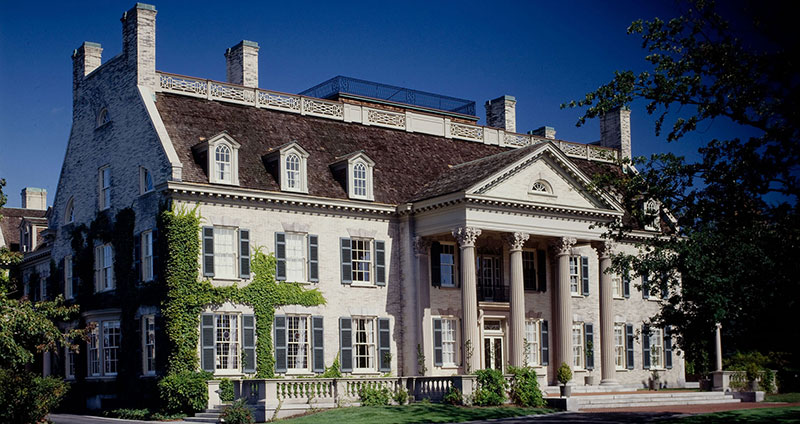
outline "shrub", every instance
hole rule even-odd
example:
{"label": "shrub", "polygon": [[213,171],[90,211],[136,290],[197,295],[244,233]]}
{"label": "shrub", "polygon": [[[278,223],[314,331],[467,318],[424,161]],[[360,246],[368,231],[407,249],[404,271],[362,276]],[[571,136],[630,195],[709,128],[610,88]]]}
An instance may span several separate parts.
{"label": "shrub", "polygon": [[234,386],[232,381],[229,379],[222,378],[219,385],[220,395],[220,400],[224,402],[230,402],[234,401]]}
{"label": "shrub", "polygon": [[244,399],[240,399],[227,406],[226,406],[220,416],[220,422],[223,422],[227,424],[253,424],[254,420],[251,409],[245,403]]}
{"label": "shrub", "polygon": [[180,413],[191,414],[205,410],[208,404],[208,390],[206,381],[210,375],[205,372],[182,371],[178,373],[170,374],[161,379],[158,384],[160,398],[162,402],[164,410],[170,413]]}
{"label": "shrub", "polygon": [[0,422],[12,424],[38,422],[45,418],[49,412],[57,406],[70,387],[60,378],[48,377],[41,377],[26,371],[14,371],[0,368]]}
{"label": "shrub", "polygon": [[129,420],[148,420],[150,417],[150,411],[146,409],[129,409],[123,408],[104,412],[104,416],[112,418],[124,419]]}
{"label": "shrub", "polygon": [[454,387],[450,387],[443,397],[443,403],[455,405],[463,405],[463,394],[458,388]]}
{"label": "shrub", "polygon": [[506,396],[505,392],[506,384],[501,371],[492,369],[476,371],[478,387],[474,394],[473,401],[475,405],[482,406],[499,406],[506,400]]}
{"label": "shrub", "polygon": [[761,373],[761,378],[759,382],[759,388],[767,393],[772,393],[776,392],[775,379],[775,373],[770,369],[766,369]]}
{"label": "shrub", "polygon": [[319,376],[322,378],[341,378],[342,376],[339,357],[339,354],[337,353],[333,362],[330,366],[326,368],[324,372]]}
{"label": "shrub", "polygon": [[372,388],[374,387],[362,387],[359,391],[360,402],[361,406],[383,406],[389,404],[390,397],[390,393],[388,389],[384,387]]}
{"label": "shrub", "polygon": [[566,385],[573,377],[571,369],[565,362],[562,362],[557,371],[557,379],[562,385]]}
{"label": "shrub", "polygon": [[395,392],[393,396],[393,400],[399,405],[403,405],[407,403],[409,398],[409,394],[408,393],[405,389],[401,388]]}
{"label": "shrub", "polygon": [[528,407],[543,407],[545,404],[542,393],[539,387],[535,370],[529,367],[519,367],[508,366],[508,372],[514,375],[511,385],[510,392],[511,401],[519,406]]}

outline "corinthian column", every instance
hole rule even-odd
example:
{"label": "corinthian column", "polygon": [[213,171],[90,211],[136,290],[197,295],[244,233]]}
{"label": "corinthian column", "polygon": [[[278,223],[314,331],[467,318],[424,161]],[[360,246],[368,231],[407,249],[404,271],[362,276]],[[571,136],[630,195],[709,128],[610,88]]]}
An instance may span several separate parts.
{"label": "corinthian column", "polygon": [[613,252],[614,244],[610,242],[605,242],[596,248],[599,256],[600,282],[600,327],[601,349],[601,385],[615,385],[619,384],[616,378],[616,367],[614,357],[614,329],[613,296],[612,294],[613,276],[606,271],[611,267],[611,256]]}
{"label": "corinthian column", "polygon": [[[462,304],[463,318],[462,322],[463,330],[462,351],[470,372],[480,368],[480,351],[481,347],[477,306],[476,272],[475,265],[475,243],[477,238],[481,233],[480,229],[472,227],[458,227],[451,232],[457,240],[460,247],[461,258],[460,262],[461,274]],[[467,358],[468,349],[473,353]],[[466,348],[469,344],[470,349]]]}
{"label": "corinthian column", "polygon": [[510,333],[509,342],[510,346],[509,355],[510,362],[512,366],[520,367],[524,365],[525,309],[522,251],[522,247],[529,237],[526,233],[517,232],[505,235],[505,237],[510,246],[511,283],[510,314]]}
{"label": "corinthian column", "polygon": [[576,238],[565,237],[558,239],[553,248],[555,254],[557,258],[558,270],[557,269],[558,280],[555,291],[555,299],[556,313],[554,316],[556,324],[555,326],[554,343],[556,347],[555,358],[555,365],[556,369],[563,362],[570,366],[573,366],[571,333],[572,331],[572,321],[571,298],[569,272],[569,258],[572,248],[576,242]]}
{"label": "corinthian column", "polygon": [[[418,345],[427,351],[432,350],[433,338],[431,325],[423,325],[431,320],[430,302],[430,286],[428,260],[431,243],[429,239],[417,236],[413,242],[413,248],[416,260],[417,279],[416,292],[417,299],[414,306],[415,317],[412,322],[405,324],[413,327],[408,329],[410,333],[415,335],[414,341],[409,348],[415,353]],[[408,370],[417,370],[409,374],[422,375],[416,356],[409,353],[407,357],[406,364]],[[433,360],[432,355],[426,355],[424,369],[433,370]]]}

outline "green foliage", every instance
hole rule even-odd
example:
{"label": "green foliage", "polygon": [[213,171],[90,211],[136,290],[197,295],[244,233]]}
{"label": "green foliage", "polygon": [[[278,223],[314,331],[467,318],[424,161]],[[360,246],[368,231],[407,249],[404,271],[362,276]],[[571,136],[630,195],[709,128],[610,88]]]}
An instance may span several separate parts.
{"label": "green foliage", "polygon": [[396,390],[392,397],[395,402],[399,405],[404,405],[408,402],[409,398],[409,396],[408,391],[403,388],[398,388],[400,389]]}
{"label": "green foliage", "polygon": [[473,395],[473,403],[478,406],[501,406],[506,399],[506,383],[501,371],[494,369],[485,369],[483,370],[478,370],[474,373],[477,375],[477,388]]}
{"label": "green foliage", "polygon": [[511,383],[510,392],[510,397],[512,402],[520,406],[529,407],[541,407],[545,406],[545,402],[539,386],[535,370],[529,367],[518,367],[508,366],[508,373],[513,375],[514,377]]}
{"label": "green foliage", "polygon": [[206,381],[211,377],[209,373],[203,372],[182,371],[182,372],[169,374],[160,380],[158,384],[159,393],[163,409],[170,413],[180,413],[191,414],[205,410],[208,404],[208,389]]}
{"label": "green foliage", "polygon": [[234,387],[233,383],[230,379],[222,378],[219,385],[220,395],[220,400],[224,402],[230,402],[234,401]]}
{"label": "green foliage", "polygon": [[28,371],[0,368],[0,422],[11,424],[24,424],[38,422],[44,419],[51,410],[57,406],[69,388],[68,384],[59,378],[38,376]]}
{"label": "green foliage", "polygon": [[557,371],[557,379],[562,385],[566,385],[573,377],[572,371],[570,367],[564,362],[562,362]]}
{"label": "green foliage", "polygon": [[426,360],[424,352],[421,346],[421,344],[417,344],[417,358],[418,372],[423,376],[425,375],[427,371]]}
{"label": "green foliage", "polygon": [[322,378],[340,378],[342,377],[340,361],[339,357],[339,353],[337,353],[332,364],[325,369],[324,373],[319,376]]}
{"label": "green foliage", "polygon": [[454,405],[463,405],[464,401],[462,392],[457,388],[451,386],[444,395],[443,399],[443,403]]}
{"label": "green foliage", "polygon": [[227,424],[251,424],[255,422],[253,416],[251,409],[247,405],[244,399],[241,399],[234,402],[232,405],[226,406],[220,416],[220,422],[223,422]]}
{"label": "green foliage", "polygon": [[108,411],[104,411],[103,415],[110,418],[115,418],[129,420],[149,420],[151,417],[151,412],[147,409],[138,409],[122,408]]}
{"label": "green foliage", "polygon": [[388,405],[391,397],[389,389],[382,386],[377,387],[363,386],[359,389],[360,406],[379,406]]}

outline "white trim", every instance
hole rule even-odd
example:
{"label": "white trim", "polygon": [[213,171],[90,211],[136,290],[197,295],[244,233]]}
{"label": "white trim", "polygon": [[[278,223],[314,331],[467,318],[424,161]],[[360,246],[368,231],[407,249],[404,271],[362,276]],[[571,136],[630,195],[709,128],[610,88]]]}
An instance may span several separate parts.
{"label": "white trim", "polygon": [[138,86],[138,91],[160,143],[163,150],[172,168],[171,176],[173,181],[182,181],[182,165],[172,142],[155,104],[155,94],[149,87],[143,86]]}

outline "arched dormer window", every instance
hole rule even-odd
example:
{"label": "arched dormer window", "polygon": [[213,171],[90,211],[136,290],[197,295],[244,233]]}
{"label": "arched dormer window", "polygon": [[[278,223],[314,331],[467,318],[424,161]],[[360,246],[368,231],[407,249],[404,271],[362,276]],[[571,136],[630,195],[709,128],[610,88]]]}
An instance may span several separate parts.
{"label": "arched dormer window", "polygon": [[644,207],[645,230],[652,231],[660,231],[660,203],[654,199],[648,199],[644,204],[643,209]]}
{"label": "arched dormer window", "polygon": [[263,159],[270,164],[268,167],[275,177],[280,186],[281,191],[300,193],[308,193],[307,164],[309,153],[296,142],[292,141],[266,154]]}
{"label": "arched dormer window", "polygon": [[365,164],[361,162],[357,162],[353,167],[353,175],[352,179],[353,189],[353,196],[361,198],[367,196],[367,185],[368,181],[367,176],[367,168]]}
{"label": "arched dormer window", "polygon": [[66,224],[74,222],[74,198],[71,197],[68,201],[65,209],[64,222]]}
{"label": "arched dormer window", "polygon": [[205,141],[203,141],[192,147],[193,153],[198,161],[206,164],[206,169],[210,183],[237,185],[239,184],[238,164],[238,151],[241,145],[232,138],[226,132],[222,132]]}
{"label": "arched dormer window", "polygon": [[214,171],[218,182],[227,183],[231,183],[231,152],[229,147],[225,145],[220,145],[215,148],[215,166]]}
{"label": "arched dormer window", "polygon": [[544,180],[540,179],[533,182],[529,191],[532,194],[553,194],[552,188],[550,184]]}
{"label": "arched dormer window", "polygon": [[374,183],[373,172],[375,164],[363,151],[358,151],[338,158],[331,166],[335,175],[342,175],[346,180],[347,194],[350,199],[368,200],[370,201],[374,200]]}
{"label": "arched dormer window", "polygon": [[96,127],[100,127],[110,122],[110,118],[107,108],[102,108],[104,109],[101,109],[97,116],[97,118]]}
{"label": "arched dormer window", "polygon": [[298,155],[293,152],[286,157],[285,164],[286,185],[288,189],[300,189],[301,181],[300,159]]}

